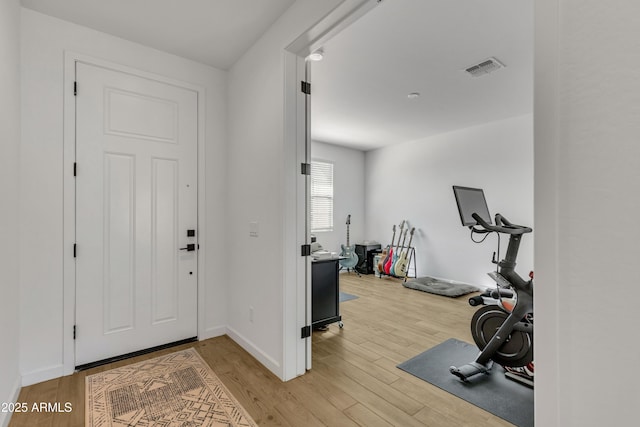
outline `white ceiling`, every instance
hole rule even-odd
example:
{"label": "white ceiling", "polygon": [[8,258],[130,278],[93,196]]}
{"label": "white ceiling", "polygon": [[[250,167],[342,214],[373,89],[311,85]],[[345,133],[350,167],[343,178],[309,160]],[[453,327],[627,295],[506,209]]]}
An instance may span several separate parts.
{"label": "white ceiling", "polygon": [[[312,139],[367,150],[386,145],[414,140],[479,124],[530,113],[533,109],[533,0],[386,0],[324,45],[324,60],[311,64],[312,95]],[[464,69],[493,56],[507,66],[493,73],[475,78],[465,74]],[[422,95],[416,99],[406,98],[410,92],[418,92]]]}
{"label": "white ceiling", "polygon": [[[414,140],[478,124],[531,113],[533,100],[533,0],[386,0],[324,45],[325,59],[312,65],[312,139],[367,150],[391,144]],[[56,17],[222,69],[229,69],[243,54],[295,0],[22,0],[23,6]],[[464,69],[488,58],[495,57],[507,66],[491,74],[475,78],[465,75]],[[421,92],[418,99],[407,99],[409,92]]]}
{"label": "white ceiling", "polygon": [[55,17],[206,64],[225,70],[232,66],[260,37],[295,0],[21,0],[23,6]]}

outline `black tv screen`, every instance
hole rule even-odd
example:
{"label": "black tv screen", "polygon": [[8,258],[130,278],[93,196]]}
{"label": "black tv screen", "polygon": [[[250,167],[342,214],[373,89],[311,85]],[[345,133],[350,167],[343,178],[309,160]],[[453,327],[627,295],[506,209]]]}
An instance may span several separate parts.
{"label": "black tv screen", "polygon": [[473,213],[477,213],[480,217],[490,224],[492,223],[491,216],[489,212],[483,190],[482,189],[458,186],[453,186],[453,189],[463,227],[464,226],[473,226],[477,224],[477,222],[472,216]]}

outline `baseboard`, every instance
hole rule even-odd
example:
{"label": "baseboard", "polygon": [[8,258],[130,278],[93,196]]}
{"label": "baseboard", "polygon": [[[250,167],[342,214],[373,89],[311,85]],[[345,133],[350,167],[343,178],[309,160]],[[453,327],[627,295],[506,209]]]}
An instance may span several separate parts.
{"label": "baseboard", "polygon": [[51,367],[42,369],[28,373],[22,375],[22,385],[23,387],[57,378],[64,376],[64,368],[62,364]]}
{"label": "baseboard", "polygon": [[224,326],[217,326],[219,327],[214,327],[207,329],[203,331],[199,334],[198,339],[200,341],[205,340],[211,338],[222,336],[226,334],[227,334],[227,328]]}
{"label": "baseboard", "polygon": [[[207,329],[198,337],[198,341],[227,334],[229,335],[268,368],[274,372],[278,372],[274,368],[279,370],[279,365],[263,353],[249,341],[244,339],[241,335],[234,332],[230,332],[226,326],[220,326]],[[64,376],[64,368],[62,364],[22,374],[22,387],[27,386],[57,378]],[[1,423],[0,427],[4,427]]]}
{"label": "baseboard", "polygon": [[[21,383],[21,379],[18,375],[15,384],[11,392],[6,401],[6,403],[13,402],[13,403],[17,402],[18,398],[21,389],[20,385]],[[0,427],[7,427],[10,421],[12,413],[8,412],[4,412],[0,411]]]}
{"label": "baseboard", "polygon": [[279,378],[283,378],[282,365],[265,353],[259,348],[232,328],[227,327],[227,335],[248,352],[262,364]]}
{"label": "baseboard", "polygon": [[[22,387],[27,386],[41,382],[65,376],[64,368],[63,364],[51,367],[42,369],[23,374],[22,377]],[[198,337],[198,340],[202,340],[227,334],[227,328],[224,326],[219,326],[204,330],[202,335]],[[0,427],[3,427],[1,423]]]}

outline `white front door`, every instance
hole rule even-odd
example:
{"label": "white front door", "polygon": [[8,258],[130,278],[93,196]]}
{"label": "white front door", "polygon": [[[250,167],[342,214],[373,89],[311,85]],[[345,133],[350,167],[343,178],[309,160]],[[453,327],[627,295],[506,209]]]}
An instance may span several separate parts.
{"label": "white front door", "polygon": [[[197,229],[197,92],[148,78],[77,62],[76,131],[76,366],[197,336],[197,239],[187,231]],[[193,250],[183,249],[194,244]]]}

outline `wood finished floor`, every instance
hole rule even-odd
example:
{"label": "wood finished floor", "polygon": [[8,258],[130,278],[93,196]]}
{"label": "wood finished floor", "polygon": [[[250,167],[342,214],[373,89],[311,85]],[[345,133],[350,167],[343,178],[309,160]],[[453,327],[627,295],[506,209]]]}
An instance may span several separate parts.
{"label": "wood finished floor", "polygon": [[9,427],[62,426],[84,426],[84,379],[88,375],[189,347],[195,347],[224,383],[260,426],[312,427],[317,426],[340,427],[364,426],[503,427],[511,424],[398,369],[396,365],[452,337],[472,343],[468,325],[474,309],[467,304],[467,296],[455,299],[432,295],[404,288],[398,279],[341,274],[341,290],[360,297],[340,304],[344,325],[343,330],[333,323],[326,332],[313,332],[313,349],[312,370],[302,377],[283,383],[228,337],[224,336],[165,350],[26,387],[21,390],[18,402],[27,402],[30,408],[34,402],[71,403],[74,409],[69,413],[14,413]]}

